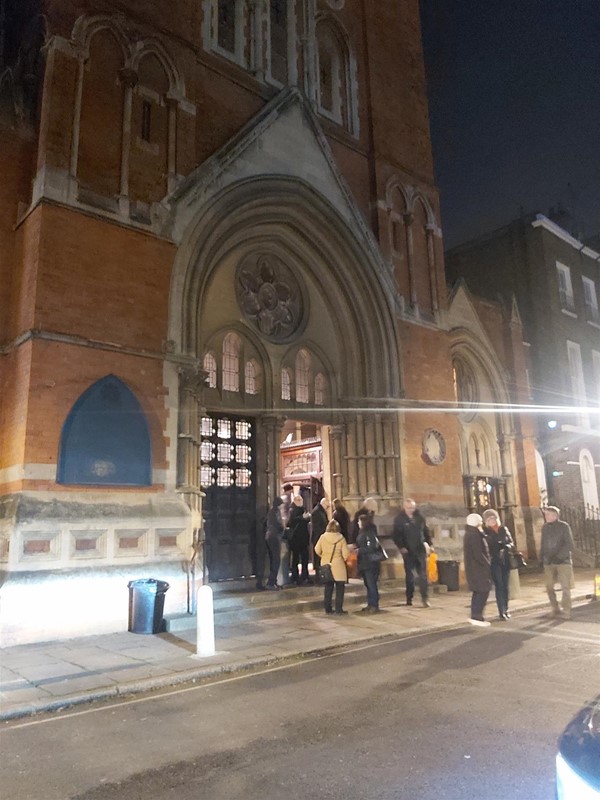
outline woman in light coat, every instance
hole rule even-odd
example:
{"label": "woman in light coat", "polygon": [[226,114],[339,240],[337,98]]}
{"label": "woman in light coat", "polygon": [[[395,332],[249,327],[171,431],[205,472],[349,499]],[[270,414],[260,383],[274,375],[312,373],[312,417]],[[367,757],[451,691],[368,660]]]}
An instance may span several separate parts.
{"label": "woman in light coat", "polygon": [[[345,585],[347,578],[346,560],[350,554],[345,538],[341,533],[339,524],[334,520],[328,523],[326,530],[319,538],[315,545],[314,550],[319,557],[321,565],[330,563],[333,576],[333,582],[324,583],[324,606],[326,614],[334,613],[340,615],[348,613],[343,610],[343,604]],[[333,592],[335,586],[335,613],[332,606]]]}

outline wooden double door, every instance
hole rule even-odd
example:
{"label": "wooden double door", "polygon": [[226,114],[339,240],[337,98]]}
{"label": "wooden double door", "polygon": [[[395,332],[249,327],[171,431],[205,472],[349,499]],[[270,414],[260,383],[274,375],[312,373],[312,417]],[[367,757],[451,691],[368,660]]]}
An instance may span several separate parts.
{"label": "wooden double door", "polygon": [[261,535],[262,522],[257,511],[256,496],[256,419],[224,414],[207,414],[201,418],[200,477],[205,497],[203,501],[203,511],[205,534],[205,556],[210,582],[256,575],[261,568],[258,560],[262,542],[257,540]]}

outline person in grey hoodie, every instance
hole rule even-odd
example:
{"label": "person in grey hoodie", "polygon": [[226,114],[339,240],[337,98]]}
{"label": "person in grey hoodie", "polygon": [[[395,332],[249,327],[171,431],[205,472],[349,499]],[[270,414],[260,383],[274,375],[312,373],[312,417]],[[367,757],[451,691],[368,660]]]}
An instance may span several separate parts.
{"label": "person in grey hoodie", "polygon": [[[546,589],[551,605],[551,616],[558,617],[571,618],[571,589],[573,582],[572,555],[574,544],[571,528],[567,523],[559,519],[560,510],[555,506],[549,506],[542,509],[545,520],[541,534],[541,556],[544,572]],[[554,586],[557,581],[560,585],[562,592],[562,610],[560,607]]]}

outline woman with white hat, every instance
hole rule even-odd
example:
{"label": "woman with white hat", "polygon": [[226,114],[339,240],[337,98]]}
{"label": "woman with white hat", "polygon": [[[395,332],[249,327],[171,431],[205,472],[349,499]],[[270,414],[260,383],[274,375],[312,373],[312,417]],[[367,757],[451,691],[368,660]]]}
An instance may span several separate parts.
{"label": "woman with white hat", "polygon": [[483,613],[492,584],[491,575],[491,562],[489,550],[485,535],[483,531],[483,519],[478,513],[472,513],[466,517],[466,526],[463,544],[464,552],[464,565],[467,582],[472,594],[470,623],[475,626],[488,627],[490,623],[484,620]]}

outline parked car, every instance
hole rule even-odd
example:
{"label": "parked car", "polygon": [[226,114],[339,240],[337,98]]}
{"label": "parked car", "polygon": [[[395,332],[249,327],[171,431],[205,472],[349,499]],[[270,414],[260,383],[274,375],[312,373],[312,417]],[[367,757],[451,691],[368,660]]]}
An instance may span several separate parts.
{"label": "parked car", "polygon": [[556,800],[600,800],[600,694],[582,709],[568,725],[559,739],[556,761]]}

